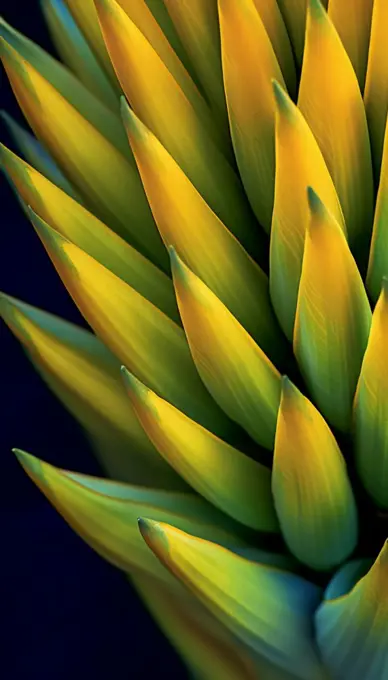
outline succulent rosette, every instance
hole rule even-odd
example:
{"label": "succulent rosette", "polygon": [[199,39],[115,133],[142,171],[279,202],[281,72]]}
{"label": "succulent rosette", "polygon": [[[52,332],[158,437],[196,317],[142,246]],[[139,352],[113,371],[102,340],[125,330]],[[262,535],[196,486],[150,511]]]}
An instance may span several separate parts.
{"label": "succulent rosette", "polygon": [[77,533],[97,552],[125,572],[196,680],[388,680],[388,331],[388,52],[388,2],[384,0],[89,0],[42,0],[41,5],[62,63],[1,20],[1,57],[13,90],[33,135],[3,113],[21,156],[2,146],[2,167],[63,282],[93,333],[7,295],[1,297],[1,315],[49,386],[84,428],[107,477],[97,478],[53,466],[28,453],[14,450],[24,469]]}

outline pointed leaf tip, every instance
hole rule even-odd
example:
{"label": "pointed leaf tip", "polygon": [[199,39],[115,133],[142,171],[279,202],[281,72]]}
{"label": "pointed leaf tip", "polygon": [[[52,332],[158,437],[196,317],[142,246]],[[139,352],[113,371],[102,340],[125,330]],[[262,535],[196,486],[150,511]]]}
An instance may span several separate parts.
{"label": "pointed leaf tip", "polygon": [[323,17],[326,13],[326,11],[320,0],[309,0],[309,5],[308,3],[309,10],[311,14],[315,19],[319,19]]}
{"label": "pointed leaf tip", "polygon": [[324,205],[318,195],[310,185],[307,189],[307,196],[310,210],[312,214],[319,215],[323,215],[325,211]]}
{"label": "pointed leaf tip", "polygon": [[124,381],[125,385],[128,390],[133,392],[142,398],[144,398],[149,391],[148,387],[142,382],[132,373],[124,366],[122,366],[121,371]]}
{"label": "pointed leaf tip", "polygon": [[289,99],[287,93],[281,85],[276,79],[272,79],[271,82],[276,105],[281,112],[286,114],[290,112],[291,108],[289,104]]}

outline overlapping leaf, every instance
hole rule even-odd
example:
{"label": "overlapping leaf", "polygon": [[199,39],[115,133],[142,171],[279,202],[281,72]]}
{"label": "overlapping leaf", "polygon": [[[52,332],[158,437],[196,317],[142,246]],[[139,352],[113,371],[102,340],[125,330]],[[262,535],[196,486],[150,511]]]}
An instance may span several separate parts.
{"label": "overlapping leaf", "polygon": [[221,440],[179,411],[173,406],[148,389],[125,370],[124,376],[133,407],[146,433],[165,460],[197,491],[204,497],[239,522],[257,530],[273,532],[278,530],[278,523],[275,512],[271,492],[271,471]]}
{"label": "overlapping leaf", "polygon": [[320,652],[333,680],[382,680],[388,673],[388,563],[388,542],[386,542],[375,562],[365,576],[351,586],[345,594],[333,599],[328,599],[319,607],[315,617],[317,634]]}
{"label": "overlapping leaf", "polygon": [[362,365],[356,393],[354,408],[354,420],[355,454],[359,473],[365,487],[380,507],[388,508],[388,363],[387,359],[388,335],[388,278],[383,281],[382,291],[374,311],[369,339]]}
{"label": "overlapping leaf", "polygon": [[171,251],[173,276],[179,309],[191,352],[201,378],[215,400],[228,415],[239,424],[260,444],[269,449],[273,448],[277,414],[280,400],[280,374],[260,348],[212,291],[180,260],[175,251]]}
{"label": "overlapping leaf", "polygon": [[278,83],[274,82],[273,86],[276,105],[276,165],[274,206],[272,218],[270,253],[270,287],[271,299],[280,323],[289,340],[292,341],[298,290],[302,264],[305,236],[310,216],[306,192],[309,183],[313,185],[346,234],[342,211],[334,185],[316,140],[301,113]]}
{"label": "overlapping leaf", "polygon": [[173,319],[180,321],[171,280],[154,265],[107,227],[95,216],[6,148],[0,145],[0,159],[7,173],[25,204],[31,208],[30,218],[38,230],[42,220],[70,241],[89,254]]}
{"label": "overlapping leaf", "polygon": [[[120,364],[96,337],[87,331],[50,314],[8,296],[1,296],[0,301],[0,315],[22,344],[33,364],[50,388],[81,424],[97,446],[101,463],[109,474],[120,480],[144,483],[148,482],[160,487],[175,488],[181,486],[180,480],[158,454],[140,426],[128,400],[120,378]],[[42,414],[42,427],[44,427],[44,414]]]}
{"label": "overlapping leaf", "polygon": [[305,249],[299,290],[294,333],[294,352],[314,400],[329,423],[340,430],[347,431],[351,424],[352,404],[364,352],[367,344],[371,320],[371,310],[361,277],[350,251],[343,232],[331,213],[327,210],[313,190],[309,189],[308,194],[311,217],[305,243]]}
{"label": "overlapping leaf", "polygon": [[284,538],[291,551],[300,561],[317,570],[330,569],[344,561],[356,547],[358,535],[356,505],[344,460],[332,433],[317,409],[288,379],[284,378],[276,431],[272,480],[272,488],[276,510]]}
{"label": "overlapping leaf", "polygon": [[284,345],[270,303],[267,277],[212,211],[171,156],[167,152],[156,138],[125,105],[124,118],[147,196],[161,235],[167,247],[173,246],[193,270],[217,295],[270,356],[282,356]]}
{"label": "overlapping leaf", "polygon": [[[320,594],[319,588],[296,576],[242,558],[216,544],[201,540],[167,524],[146,519],[140,519],[140,529],[145,540],[163,564],[195,593],[214,615],[248,646],[270,663],[287,673],[290,680],[293,675],[303,680],[324,680],[325,675],[314,646],[311,617],[318,603]],[[263,677],[271,678],[270,674]]]}
{"label": "overlapping leaf", "polygon": [[309,0],[306,33],[306,41],[298,100],[298,104],[318,142],[337,190],[344,215],[351,247],[363,265],[370,236],[373,219],[373,179],[370,146],[365,112],[357,78],[349,58],[334,26],[319,0]]}
{"label": "overlapping leaf", "polygon": [[384,138],[388,108],[388,57],[386,47],[386,27],[388,23],[388,4],[383,0],[374,0],[368,63],[364,97],[365,107],[368,120],[376,181],[378,177],[383,150]]}

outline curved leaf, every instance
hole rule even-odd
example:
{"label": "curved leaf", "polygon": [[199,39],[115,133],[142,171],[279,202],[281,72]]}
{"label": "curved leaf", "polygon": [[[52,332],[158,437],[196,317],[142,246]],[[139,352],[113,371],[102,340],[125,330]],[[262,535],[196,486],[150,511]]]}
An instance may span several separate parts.
{"label": "curved leaf", "polygon": [[373,6],[374,0],[330,0],[328,8],[329,15],[335,27],[351,61],[359,82],[361,91],[363,91],[365,80],[369,46]]}
{"label": "curved leaf", "polygon": [[20,105],[30,124],[39,138],[43,140],[50,152],[72,182],[81,193],[96,214],[122,236],[128,238],[156,263],[163,262],[166,255],[143,190],[138,173],[114,147],[84,118],[28,62],[24,61],[12,47],[1,41],[3,62]]}
{"label": "curved leaf", "polygon": [[275,506],[282,533],[290,550],[300,561],[316,570],[328,570],[338,565],[351,554],[357,543],[358,533],[357,510],[344,460],[333,435],[319,412],[288,379],[284,378],[276,431],[272,480],[272,489]]}
{"label": "curved leaf", "polygon": [[230,422],[213,401],[200,380],[188,348],[183,330],[140,294],[76,246],[65,239],[47,225],[40,221],[38,233],[66,287],[84,316],[93,329],[123,364],[150,388],[185,412],[191,417],[218,434],[227,435],[231,428]]}
{"label": "curved leaf", "polygon": [[27,62],[85,119],[95,128],[132,163],[134,163],[123,132],[118,115],[118,99],[115,113],[109,109],[62,64],[39,46],[17,31],[0,18],[0,36],[19,54],[21,59]]}
{"label": "curved leaf", "polygon": [[289,36],[280,10],[278,5],[277,0],[254,0],[254,3],[259,13],[265,29],[271,42],[285,81],[288,88],[292,95],[295,95],[297,86],[296,79],[296,75],[295,62]]}
{"label": "curved leaf", "polygon": [[[109,474],[120,480],[141,483],[151,483],[158,487],[177,488],[182,486],[180,480],[157,452],[144,432],[128,400],[120,378],[120,364],[97,338],[89,332],[50,314],[3,294],[0,298],[0,315],[21,343],[31,361],[43,379],[64,405],[86,430],[95,445],[100,461]],[[42,423],[45,417],[42,413]]]}
{"label": "curved leaf", "polygon": [[279,357],[283,349],[282,337],[270,304],[267,277],[217,217],[199,194],[181,169],[156,138],[125,105],[124,110],[124,119],[150,205],[165,245],[175,247],[192,269],[218,296],[243,325],[257,340],[262,348],[272,356]]}
{"label": "curved leaf", "polygon": [[163,0],[168,11],[194,65],[202,86],[213,112],[222,122],[226,127],[228,124],[225,97],[223,85],[218,17],[217,0],[179,0]]}
{"label": "curved leaf", "polygon": [[243,524],[260,531],[278,531],[278,526],[271,493],[271,471],[215,436],[147,388],[133,376],[124,370],[125,381],[134,410],[147,435],[165,460],[199,493],[221,510]]}
{"label": "curved leaf", "polygon": [[96,217],[50,182],[6,148],[0,145],[0,159],[25,204],[30,206],[29,216],[32,222],[38,228],[42,220],[72,242],[90,255],[163,311],[171,318],[179,322],[179,316],[171,280],[148,260],[107,227]]}
{"label": "curved leaf", "polygon": [[223,626],[210,614],[202,604],[174,580],[174,587],[170,587],[147,575],[143,574],[132,579],[136,589],[159,626],[188,666],[189,665],[195,679],[202,680],[257,680],[257,667],[250,657],[249,651]]}
{"label": "curved leaf", "polygon": [[114,0],[98,0],[99,15],[109,50],[127,99],[134,112],[155,135],[192,182],[204,199],[233,232],[246,234],[253,222],[253,217],[236,174],[215,144],[220,129],[210,115],[210,110],[204,100],[197,94],[195,100],[184,92],[152,46],[127,15]]}
{"label": "curved leaf", "polygon": [[366,282],[369,294],[375,303],[380,295],[383,277],[388,275],[388,123],[386,129],[384,147],[384,151],[382,161],[379,186],[376,205],[372,238]]}
{"label": "curved leaf", "polygon": [[270,229],[274,190],[275,163],[274,154],[274,105],[270,78],[274,78],[283,84],[284,80],[272,45],[253,0],[219,0],[219,11],[223,76],[232,139],[238,167],[248,198],[257,218],[268,233]]}
{"label": "curved leaf", "polygon": [[[0,111],[0,115],[7,127],[9,132],[20,152],[29,164],[44,176],[70,196],[82,204],[82,199],[81,199],[74,188],[62,172],[58,166],[42,144],[30,133],[19,125],[15,120],[4,111]],[[0,145],[1,151],[9,151],[2,145]]]}
{"label": "curved leaf", "polygon": [[319,600],[320,592],[317,587],[299,577],[242,558],[220,546],[205,540],[201,540],[167,524],[146,519],[140,519],[139,526],[144,539],[160,560],[171,572],[186,584],[220,621],[247,645],[269,662],[303,680],[323,680],[325,675],[318,659],[314,644],[311,617]]}
{"label": "curved leaf", "polygon": [[304,48],[305,36],[307,0],[293,0],[291,4],[289,0],[277,0],[280,9],[291,40],[298,65],[302,63]]}
{"label": "curved leaf", "polygon": [[373,219],[373,204],[374,194],[371,156],[366,116],[358,82],[349,58],[331,21],[319,0],[308,0],[309,7],[307,19],[305,51],[298,100],[298,105],[318,142],[335,185],[342,207],[347,228],[350,246],[364,265],[365,251],[368,246]]}
{"label": "curved leaf", "polygon": [[171,248],[173,278],[181,317],[193,358],[201,378],[212,396],[230,418],[238,423],[260,444],[269,449],[273,448],[277,414],[280,400],[280,374],[260,348],[212,291],[179,259],[175,252]]}
{"label": "curved leaf", "polygon": [[354,405],[354,428],[356,461],[359,473],[365,487],[372,496],[378,505],[388,509],[388,278],[383,281],[383,289],[374,311],[368,343],[364,357],[359,378]]}
{"label": "curved leaf", "polygon": [[168,575],[145,545],[138,530],[138,516],[144,515],[170,522],[188,532],[227,544],[231,541],[231,535],[222,526],[223,517],[211,506],[196,496],[187,494],[128,485],[71,472],[55,467],[23,451],[13,450],[26,472],[73,529],[78,534],[99,554],[117,567],[131,573],[141,571],[166,581],[171,582]]}
{"label": "curved leaf", "polygon": [[352,404],[364,352],[367,344],[371,320],[371,310],[361,277],[341,229],[332,214],[328,212],[313,190],[309,188],[308,193],[311,217],[307,235],[298,298],[294,335],[294,352],[314,400],[329,423],[340,430],[347,431],[351,423]]}
{"label": "curved leaf", "polygon": [[118,107],[118,93],[112,86],[106,74],[96,58],[68,8],[65,0],[40,0],[41,8],[57,51],[62,61],[90,91],[117,115]]}
{"label": "curved leaf", "polygon": [[373,159],[376,182],[379,175],[381,160],[383,151],[384,139],[388,108],[388,57],[386,47],[386,27],[388,23],[388,3],[384,0],[374,0],[370,42],[364,98],[373,155]]}
{"label": "curved leaf", "polygon": [[280,85],[275,80],[273,87],[276,106],[276,126],[275,130],[276,150],[275,196],[272,220],[270,250],[270,287],[271,299],[281,326],[288,339],[292,341],[299,283],[301,273],[305,236],[310,216],[306,192],[306,188],[310,183],[314,186],[331,212],[346,233],[342,212],[336,191],[320,149],[310,129],[298,108],[293,103]]}
{"label": "curved leaf", "polygon": [[388,675],[388,646],[387,642],[388,620],[388,542],[386,542],[375,562],[365,576],[359,580],[347,594],[324,602],[319,608],[316,614],[316,623],[317,637],[321,654],[333,680],[381,680]]}

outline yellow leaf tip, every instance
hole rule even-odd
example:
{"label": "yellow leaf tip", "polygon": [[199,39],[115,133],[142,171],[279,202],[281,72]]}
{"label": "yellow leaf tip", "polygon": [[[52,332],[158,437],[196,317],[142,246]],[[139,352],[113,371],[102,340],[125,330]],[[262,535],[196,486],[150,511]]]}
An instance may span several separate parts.
{"label": "yellow leaf tip", "polygon": [[167,542],[165,533],[159,522],[141,517],[138,520],[138,524],[139,530],[144,540],[154,553],[160,557],[167,547]]}
{"label": "yellow leaf tip", "polygon": [[36,477],[40,474],[40,460],[36,457],[22,450],[17,448],[13,448],[12,451],[25,471],[30,474]]}
{"label": "yellow leaf tip", "polygon": [[174,247],[170,245],[168,247],[168,251],[170,259],[171,270],[173,274],[173,276],[177,278],[183,282],[185,282],[187,277],[186,274],[187,274],[186,267]]}

